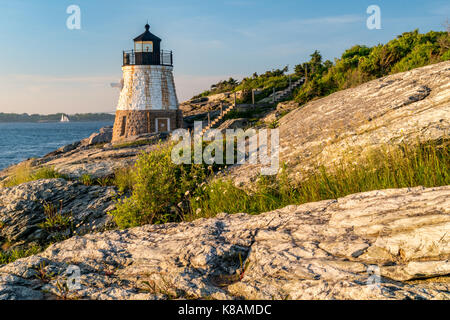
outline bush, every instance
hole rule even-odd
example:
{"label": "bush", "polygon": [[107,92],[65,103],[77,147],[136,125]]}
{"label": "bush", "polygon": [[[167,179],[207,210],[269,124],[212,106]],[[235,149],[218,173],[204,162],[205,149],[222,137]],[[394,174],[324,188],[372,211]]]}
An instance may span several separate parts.
{"label": "bush", "polygon": [[113,183],[117,188],[120,194],[123,194],[128,192],[132,190],[133,186],[133,177],[132,172],[134,167],[131,167],[127,168],[121,168],[115,171],[113,182]]}
{"label": "bush", "polygon": [[296,66],[295,71],[298,76],[305,76],[308,70],[308,81],[296,94],[295,99],[300,103],[306,103],[316,98],[328,95],[337,91],[357,86],[371,80],[392,74],[405,71],[450,59],[448,51],[450,42],[450,36],[448,32],[439,32],[431,31],[425,34],[421,34],[416,30],[412,32],[406,32],[384,45],[378,45],[371,48],[357,45],[345,51],[340,59],[336,60],[334,64],[329,61],[323,63],[319,52],[312,53],[310,61]]}
{"label": "bush", "polygon": [[187,210],[185,206],[191,192],[206,179],[208,170],[205,165],[177,165],[172,162],[171,156],[172,148],[170,147],[161,146],[149,153],[142,153],[139,157],[132,172],[133,187],[132,194],[129,198],[118,200],[115,211],[111,212],[117,225],[121,228],[127,228],[147,224],[158,224],[183,220],[184,214]]}

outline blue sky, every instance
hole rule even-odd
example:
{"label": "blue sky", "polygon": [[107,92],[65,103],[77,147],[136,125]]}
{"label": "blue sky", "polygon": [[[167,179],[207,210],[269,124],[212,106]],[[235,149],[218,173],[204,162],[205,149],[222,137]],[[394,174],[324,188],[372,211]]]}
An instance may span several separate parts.
{"label": "blue sky", "polygon": [[[433,0],[386,1],[370,0],[333,1],[287,0],[270,1],[260,0],[135,0],[121,1],[89,0],[0,0],[0,39],[2,46],[0,53],[0,112],[52,113],[57,112],[110,112],[115,110],[119,91],[108,85],[121,79],[121,51],[132,48],[132,39],[144,31],[144,26],[148,19],[153,33],[163,39],[162,48],[174,51],[175,77],[179,97],[182,101],[207,88],[215,81],[233,76],[239,79],[250,74],[288,65],[293,66],[308,59],[309,55],[317,48],[327,60],[339,57],[345,49],[355,44],[373,45],[386,42],[398,34],[418,28],[422,32],[444,29],[443,24],[450,15],[450,5],[449,1]],[[366,28],[367,7],[373,4],[380,6],[382,17],[382,30],[370,30]],[[74,4],[81,8],[81,30],[70,30],[66,28],[67,7]]]}

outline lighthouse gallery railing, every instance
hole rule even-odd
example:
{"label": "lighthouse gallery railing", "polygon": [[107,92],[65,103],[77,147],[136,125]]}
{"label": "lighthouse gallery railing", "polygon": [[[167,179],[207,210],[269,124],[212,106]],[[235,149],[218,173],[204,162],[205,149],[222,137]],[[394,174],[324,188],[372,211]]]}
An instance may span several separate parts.
{"label": "lighthouse gallery railing", "polygon": [[173,66],[173,51],[168,51],[162,50],[158,53],[159,52],[137,52],[133,50],[128,51],[123,51],[123,65],[154,65]]}

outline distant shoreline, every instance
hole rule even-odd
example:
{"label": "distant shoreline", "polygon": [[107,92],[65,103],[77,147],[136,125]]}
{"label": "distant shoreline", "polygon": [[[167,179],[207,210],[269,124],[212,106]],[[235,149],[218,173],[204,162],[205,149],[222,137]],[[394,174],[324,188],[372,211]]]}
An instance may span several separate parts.
{"label": "distant shoreline", "polygon": [[68,115],[70,122],[97,122],[102,121],[106,122],[110,121],[114,121],[116,115],[105,113],[95,113],[77,114],[69,115],[61,113],[47,115],[31,114],[33,115],[26,114],[0,113],[0,123],[56,123],[60,122],[62,115]]}

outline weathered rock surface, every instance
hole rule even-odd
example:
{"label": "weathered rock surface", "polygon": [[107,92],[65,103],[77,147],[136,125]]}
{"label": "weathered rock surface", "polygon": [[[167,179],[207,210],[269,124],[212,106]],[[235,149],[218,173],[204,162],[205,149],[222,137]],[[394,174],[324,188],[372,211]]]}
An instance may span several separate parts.
{"label": "weathered rock surface", "polygon": [[110,127],[105,127],[100,129],[98,133],[94,133],[88,138],[82,141],[82,144],[88,145],[94,145],[103,143],[103,144],[111,142],[113,133],[113,128],[112,126]]}
{"label": "weathered rock surface", "polygon": [[[210,297],[218,299],[244,298],[257,299],[450,299],[450,186],[426,189],[422,188],[376,191],[352,195],[340,199],[289,207],[257,216],[242,214],[231,215],[221,214],[216,218],[188,223],[146,226],[125,231],[114,231],[77,237],[53,245],[41,254],[20,260],[0,268],[0,299],[41,299],[59,296],[92,299],[145,299],[164,298],[164,294],[183,297]],[[81,290],[68,292],[57,290],[57,283],[66,283],[68,265],[79,266],[81,273]],[[42,274],[53,275],[42,280]],[[239,256],[244,260],[241,268]]]}
{"label": "weathered rock surface", "polygon": [[[219,110],[221,103],[223,103],[226,105],[230,105],[234,103],[234,93],[230,92],[216,94],[206,97],[202,97],[189,100],[184,102],[180,104],[180,109],[182,110],[185,117],[188,117],[201,114],[210,111]],[[240,92],[236,92],[236,99],[242,99],[242,91],[238,91]]]}
{"label": "weathered rock surface", "polygon": [[[128,147],[116,148],[112,146],[102,148],[100,147],[92,147],[88,148],[67,146],[56,152],[48,155],[42,158],[26,161],[31,168],[52,167],[60,173],[65,175],[71,179],[78,179],[84,175],[89,175],[94,179],[112,176],[118,169],[130,167],[135,163],[139,154],[143,152],[150,152],[155,146],[151,143],[147,144],[130,146]],[[8,168],[0,172],[0,182],[11,177],[17,165]]]}
{"label": "weathered rock surface", "polygon": [[221,132],[224,134],[226,134],[226,130],[231,129],[235,130],[239,129],[243,129],[249,126],[249,122],[248,119],[244,118],[239,118],[237,119],[232,119],[226,120],[215,129],[222,131]]}
{"label": "weathered rock surface", "polygon": [[[0,239],[6,240],[12,248],[23,245],[27,246],[33,243],[42,244],[50,242],[53,238],[70,236],[74,232],[81,234],[103,229],[112,223],[112,217],[106,213],[114,208],[114,198],[116,193],[113,187],[87,186],[80,183],[67,181],[63,179],[49,179],[31,182],[14,187],[0,189]],[[47,220],[44,210],[44,204],[52,204],[58,213],[70,219],[70,223],[59,230],[47,230],[39,225]]]}
{"label": "weathered rock surface", "polygon": [[[346,156],[364,157],[366,153],[375,148],[389,144],[398,144],[402,142],[414,143],[420,140],[438,140],[448,136],[450,125],[450,61],[447,61],[374,80],[354,88],[338,92],[324,98],[313,101],[279,119],[280,145],[280,163],[286,162],[294,173],[305,172],[319,165],[328,166]],[[245,184],[254,179],[260,171],[260,165],[234,166],[230,171],[230,176],[238,183]]]}

